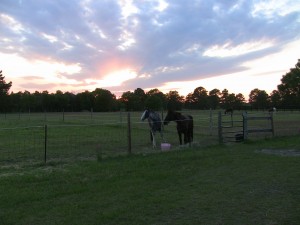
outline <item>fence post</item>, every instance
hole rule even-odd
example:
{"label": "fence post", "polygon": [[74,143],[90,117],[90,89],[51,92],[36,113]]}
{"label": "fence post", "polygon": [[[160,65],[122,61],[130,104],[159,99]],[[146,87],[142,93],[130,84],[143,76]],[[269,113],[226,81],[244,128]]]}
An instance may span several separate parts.
{"label": "fence post", "polygon": [[162,124],[161,122],[162,128],[163,133],[164,131],[164,122],[163,124],[164,118],[164,112],[162,108],[161,113],[161,120]]}
{"label": "fence post", "polygon": [[130,112],[128,112],[127,119],[127,128],[129,129],[127,129],[128,145],[128,153],[131,154],[131,125],[130,116]]}
{"label": "fence post", "polygon": [[270,118],[271,126],[272,132],[272,136],[273,138],[275,134],[274,130],[274,126],[273,113],[271,113]]}
{"label": "fence post", "polygon": [[44,111],[44,121],[47,121],[47,112],[45,108]]}
{"label": "fence post", "polygon": [[248,120],[247,116],[247,112],[244,112],[243,115],[243,132],[244,140],[247,140],[248,136],[248,123],[247,125]]}
{"label": "fence post", "polygon": [[44,129],[45,133],[44,140],[44,161],[46,164],[47,160],[47,125],[45,125]]}
{"label": "fence post", "polygon": [[222,130],[222,116],[221,111],[219,111],[218,116],[218,132],[219,140],[219,144],[222,144],[223,143]]}
{"label": "fence post", "polygon": [[210,111],[209,122],[210,132],[210,136],[212,136],[213,120],[212,119],[212,110],[210,107]]}

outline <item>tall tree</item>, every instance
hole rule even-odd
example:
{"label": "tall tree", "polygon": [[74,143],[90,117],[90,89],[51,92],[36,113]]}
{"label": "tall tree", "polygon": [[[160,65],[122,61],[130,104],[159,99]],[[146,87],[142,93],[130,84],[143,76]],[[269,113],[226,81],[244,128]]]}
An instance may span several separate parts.
{"label": "tall tree", "polygon": [[232,107],[228,102],[229,91],[227,89],[223,89],[221,93],[220,101],[221,107],[226,108],[232,108]]}
{"label": "tall tree", "polygon": [[194,89],[193,93],[189,93],[186,97],[185,103],[186,107],[193,109],[205,109],[209,107],[208,104],[208,97],[206,89],[203,87],[196,87],[198,88]]}
{"label": "tall tree", "polygon": [[12,83],[11,81],[7,83],[6,84],[5,78],[2,73],[2,69],[0,72],[0,111],[7,111],[8,101],[8,94],[10,87],[11,89]]}
{"label": "tall tree", "polygon": [[81,92],[83,93],[79,93],[76,95],[77,99],[76,97],[77,102],[78,110],[82,111],[83,110],[92,110],[94,108],[94,104],[95,96],[90,92],[86,90],[87,91]]}
{"label": "tall tree", "polygon": [[269,97],[266,91],[255,88],[255,89],[252,90],[249,95],[249,102],[254,109],[265,109],[269,107]]}
{"label": "tall tree", "polygon": [[100,112],[108,111],[112,111],[116,110],[116,106],[117,106],[116,102],[116,98],[114,94],[113,94],[108,90],[100,88],[96,88],[93,92],[93,94],[95,97],[95,111],[102,111]]}
{"label": "tall tree", "polygon": [[218,108],[220,104],[220,101],[221,93],[219,89],[214,89],[210,91],[209,90],[208,99],[208,104],[209,108],[214,109]]}
{"label": "tall tree", "polygon": [[167,102],[167,108],[173,110],[181,110],[184,102],[184,97],[179,95],[180,94],[176,91],[168,91],[170,92],[166,94]]}
{"label": "tall tree", "polygon": [[245,98],[243,94],[239,93],[236,95],[235,94],[235,98],[234,107],[232,108],[237,109],[239,110],[242,109],[242,108],[245,103]]}
{"label": "tall tree", "polygon": [[143,89],[139,88],[138,88],[136,89],[135,89],[133,93],[134,95],[135,106],[135,110],[143,110],[145,106],[145,101],[147,96],[146,95]]}
{"label": "tall tree", "polygon": [[134,93],[130,91],[125,91],[127,92],[124,92],[119,100],[119,102],[122,104],[120,105],[124,105],[126,111],[130,111],[134,110]]}
{"label": "tall tree", "polygon": [[277,90],[273,90],[271,94],[270,95],[270,103],[272,107],[280,108],[281,106],[282,98],[280,92]]}
{"label": "tall tree", "polygon": [[[157,88],[149,90],[146,94],[147,97],[146,102],[148,98],[151,98],[155,96],[158,98],[155,98],[155,99],[159,98],[161,103],[158,104],[160,104],[161,104],[161,107],[165,109],[167,108],[166,106],[167,104],[166,95],[160,91]],[[157,102],[158,103],[158,101],[159,100],[154,100],[157,101]],[[159,109],[161,109],[160,107]]]}
{"label": "tall tree", "polygon": [[298,59],[298,61],[294,68],[290,69],[290,71],[283,76],[281,80],[282,84],[278,85],[278,90],[282,98],[283,103],[283,107],[288,108],[300,108],[300,59]]}
{"label": "tall tree", "polygon": [[155,95],[152,95],[148,97],[147,98],[145,102],[145,107],[152,110],[156,110],[157,111],[162,109],[162,103],[163,105],[162,101],[159,96]]}

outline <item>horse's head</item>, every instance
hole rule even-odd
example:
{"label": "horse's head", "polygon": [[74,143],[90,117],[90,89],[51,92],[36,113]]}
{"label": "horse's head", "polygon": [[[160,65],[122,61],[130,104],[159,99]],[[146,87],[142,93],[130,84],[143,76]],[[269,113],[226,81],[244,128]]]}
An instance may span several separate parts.
{"label": "horse's head", "polygon": [[233,113],[233,109],[231,108],[229,108],[225,110],[224,113],[224,114],[228,114],[226,113],[231,114]]}
{"label": "horse's head", "polygon": [[141,117],[142,122],[143,121],[149,117],[149,111],[147,108],[143,113]]}
{"label": "horse's head", "polygon": [[173,110],[168,110],[168,112],[164,120],[164,125],[166,125],[171,121],[177,120],[176,119],[176,112],[172,111]]}

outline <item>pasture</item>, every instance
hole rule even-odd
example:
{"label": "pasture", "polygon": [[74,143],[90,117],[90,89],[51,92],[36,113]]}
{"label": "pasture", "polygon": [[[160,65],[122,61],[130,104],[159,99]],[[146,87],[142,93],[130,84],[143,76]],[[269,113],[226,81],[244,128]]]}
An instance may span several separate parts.
{"label": "pasture", "polygon": [[18,164],[0,165],[0,224],[12,225],[39,224],[47,225],[56,224],[107,224],[119,225],[126,224],[155,224],[160,225],[175,224],[235,225],[246,224],[269,225],[296,225],[300,223],[300,140],[299,135],[290,137],[277,137],[272,139],[249,141],[245,143],[190,148],[171,151],[158,154],[139,154],[109,158],[98,161],[54,162],[22,165]]}
{"label": "pasture", "polygon": [[[0,114],[0,163],[37,163],[44,162],[46,157],[47,162],[52,161],[91,160],[100,160],[109,157],[129,154],[128,141],[128,116],[127,112],[96,113],[85,112],[77,113],[61,113],[30,113],[8,114]],[[187,111],[181,112],[191,114],[194,118],[194,139],[192,147],[203,147],[218,144],[218,111],[202,111]],[[158,134],[157,139],[158,149],[153,149],[151,145],[149,127],[147,121],[141,123],[140,119],[142,112],[130,112],[130,127],[131,147],[130,152],[134,154],[145,154],[159,152],[159,147],[161,140]],[[300,133],[300,111],[290,112],[279,111],[274,116],[275,136],[279,136],[296,135]],[[175,121],[164,127],[164,136],[167,142],[171,143],[173,151],[179,149],[179,142],[177,134]],[[269,138],[271,137],[270,133],[249,134],[249,140]],[[235,111],[233,115],[234,126],[240,121],[242,112]],[[256,127],[267,126],[263,121],[257,121],[248,125]],[[265,115],[269,112],[260,112],[252,111],[248,115]],[[162,112],[164,118],[167,112]],[[229,119],[229,117],[224,116],[224,119]]]}

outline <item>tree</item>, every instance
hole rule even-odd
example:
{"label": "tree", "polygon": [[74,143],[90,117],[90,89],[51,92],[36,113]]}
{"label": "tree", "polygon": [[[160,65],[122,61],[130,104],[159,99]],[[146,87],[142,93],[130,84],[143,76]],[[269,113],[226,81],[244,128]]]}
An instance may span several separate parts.
{"label": "tree", "polygon": [[[150,98],[154,97],[154,96],[158,97],[156,98],[155,98],[158,104],[158,99],[157,98],[159,98],[160,100],[161,108],[158,109],[164,108],[165,110],[166,108],[167,103],[166,96],[166,95],[157,89],[155,88],[156,89],[152,89],[147,92],[146,95],[147,96],[146,101],[147,102],[147,99]],[[147,103],[146,105],[147,108]],[[152,99],[151,101],[153,101]]]}
{"label": "tree", "polygon": [[24,91],[21,95],[21,109],[23,112],[30,111],[32,110],[33,104],[33,97],[29,91]]}
{"label": "tree", "polygon": [[57,90],[55,94],[53,94],[53,99],[54,111],[61,111],[66,110],[68,101],[67,97],[66,97],[62,91],[58,90]]}
{"label": "tree", "polygon": [[116,102],[116,98],[114,94],[113,94],[108,90],[100,88],[96,88],[93,92],[93,94],[95,98],[95,111],[105,112],[108,111],[112,111],[116,110],[116,106],[117,106]]}
{"label": "tree", "polygon": [[145,102],[145,107],[152,110],[156,110],[157,111],[162,109],[162,102],[159,96],[155,95],[152,95],[148,97],[147,98]]}
{"label": "tree", "polygon": [[238,93],[239,94],[235,95],[235,100],[233,108],[235,109],[239,109],[240,110],[243,106],[245,103],[245,97],[242,95],[244,94]]}
{"label": "tree", "polygon": [[186,98],[186,100],[185,102],[187,107],[194,109],[204,109],[208,108],[208,97],[206,89],[203,87],[197,87],[194,91],[193,93],[189,93]]}
{"label": "tree", "polygon": [[223,89],[225,90],[222,90],[220,100],[221,107],[228,109],[228,108],[232,108],[232,106],[228,103],[227,99],[228,101],[229,91],[227,89]]}
{"label": "tree", "polygon": [[92,92],[87,91],[83,91],[85,92],[79,93],[76,96],[76,97],[78,108],[77,110],[81,110],[79,111],[86,110],[92,110],[93,107],[94,109],[94,105],[95,97]]}
{"label": "tree", "polygon": [[300,108],[300,59],[298,59],[298,61],[294,68],[290,69],[290,71],[283,76],[282,77],[281,81],[282,83],[281,84],[277,86],[279,92],[282,97],[282,99],[283,107],[288,108]]}
{"label": "tree", "polygon": [[0,111],[7,111],[7,109],[8,103],[7,105],[8,99],[8,94],[10,87],[11,89],[12,83],[11,81],[7,83],[6,84],[5,78],[2,73],[2,69],[0,72]]}
{"label": "tree", "polygon": [[143,110],[145,106],[145,101],[147,96],[146,95],[143,89],[139,88],[138,88],[134,90],[133,95],[134,93],[134,98],[135,110]]}
{"label": "tree", "polygon": [[33,108],[35,108],[31,111],[39,112],[43,111],[42,94],[40,92],[36,91],[32,94],[33,96],[34,102],[33,106],[34,104]]}
{"label": "tree", "polygon": [[251,104],[252,108],[257,109],[265,109],[269,107],[269,97],[265,90],[260,90],[256,88],[251,91],[249,95],[249,103]]}
{"label": "tree", "polygon": [[134,110],[134,93],[130,91],[126,91],[128,92],[124,92],[119,100],[121,104],[125,106],[125,109],[126,111],[130,111]]}
{"label": "tree", "polygon": [[168,91],[170,92],[166,94],[167,102],[167,108],[170,110],[181,110],[183,105],[184,99],[184,97],[179,95],[180,94],[176,91]]}
{"label": "tree", "polygon": [[273,90],[271,94],[270,95],[270,103],[272,107],[280,108],[281,106],[282,98],[280,92],[277,90]]}
{"label": "tree", "polygon": [[208,104],[209,108],[213,109],[217,109],[219,107],[220,103],[220,99],[221,93],[219,89],[214,89],[210,91],[208,97]]}

